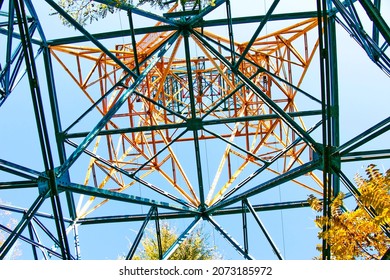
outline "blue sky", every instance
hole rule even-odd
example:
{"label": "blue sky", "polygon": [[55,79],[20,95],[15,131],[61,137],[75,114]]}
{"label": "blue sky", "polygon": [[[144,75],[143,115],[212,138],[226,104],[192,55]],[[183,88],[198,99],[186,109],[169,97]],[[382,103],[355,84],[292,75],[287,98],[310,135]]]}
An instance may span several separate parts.
{"label": "blue sky", "polygon": [[[390,83],[389,78],[370,61],[362,49],[342,29],[338,27],[338,49],[340,93],[340,118],[341,132],[340,137],[342,143],[380,121],[388,116],[389,93]],[[35,128],[34,115],[28,90],[27,78],[24,77],[13,94],[0,109],[0,131],[4,131],[0,141],[0,158],[25,166],[38,171],[43,170],[38,138]],[[303,209],[263,212],[259,215],[285,259],[310,259],[318,254],[314,247],[319,241],[316,236],[317,230],[313,222],[316,214],[311,209]],[[134,239],[141,222],[132,222],[113,225],[83,226],[79,228],[81,248],[82,259],[115,259],[121,254],[126,254],[128,246]],[[61,116],[64,124],[69,124],[88,103],[79,95],[69,98],[70,94],[76,93],[78,89],[58,65],[54,65],[61,108],[65,108]],[[38,14],[48,38],[78,35],[75,30],[61,26],[56,16],[49,16],[46,4],[42,1]],[[288,201],[304,197],[304,192],[298,188],[291,188],[289,184],[284,184],[251,201],[253,204],[264,203],[268,201]],[[262,259],[274,259],[275,256],[249,214],[250,225],[249,244],[253,254]],[[36,197],[37,190],[1,191],[0,196],[2,201],[17,206],[28,207]],[[114,14],[103,20],[86,27],[91,33],[128,27],[125,15]],[[270,7],[271,1],[262,1],[261,5],[256,1],[247,1],[242,5],[238,5],[239,1],[232,1],[233,16],[264,14],[264,9]],[[146,213],[150,209],[145,206],[133,206],[117,202],[94,211],[93,215],[108,215],[126,213]],[[210,235],[211,244],[216,245],[225,259],[239,259],[237,252],[214,230],[205,222],[203,226]],[[215,218],[221,226],[229,232],[235,240],[242,244],[241,221],[241,214],[233,216],[223,216]],[[282,1],[275,13],[309,10],[315,9],[315,1],[310,2],[301,0],[292,4],[288,1]],[[303,87],[318,97],[318,73],[316,67],[318,58],[315,58],[309,75]],[[78,161],[72,171],[72,180],[80,183],[84,180],[88,158]],[[363,173],[365,167],[370,162],[358,162],[343,165],[343,170],[352,178],[355,173]],[[385,148],[390,139],[388,132],[364,148]],[[247,40],[253,34],[237,27],[235,31],[238,42]],[[192,220],[173,220],[172,222],[181,232]],[[45,103],[48,107],[46,83],[42,73],[40,80]],[[142,189],[139,185],[135,185],[132,192],[141,196],[147,196],[147,191]],[[21,243],[23,255],[19,258],[30,258],[30,248]],[[389,159],[376,162],[382,171],[389,168]],[[0,172],[1,182],[15,179],[4,172]],[[204,152],[212,154],[213,149],[218,149],[209,144],[204,144]],[[92,117],[86,123],[89,127],[79,127],[82,131],[96,125]],[[41,212],[50,212],[50,205],[48,201],[42,206]],[[147,24],[137,17],[134,25],[138,27]],[[270,24],[264,32],[270,32],[279,26]],[[38,68],[43,71],[42,59],[38,59]],[[53,223],[47,221],[47,227],[54,228]],[[383,11],[390,11],[386,7],[389,3],[384,3]],[[50,112],[46,111],[46,116],[50,120]],[[204,166],[214,165],[212,160]],[[53,148],[55,141],[54,136],[51,141]],[[106,42],[112,45],[119,42]]]}

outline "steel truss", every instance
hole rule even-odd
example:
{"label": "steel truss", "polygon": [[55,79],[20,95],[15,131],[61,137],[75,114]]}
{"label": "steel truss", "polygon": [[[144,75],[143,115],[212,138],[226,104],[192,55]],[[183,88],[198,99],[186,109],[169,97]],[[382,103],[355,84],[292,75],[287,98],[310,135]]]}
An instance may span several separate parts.
{"label": "steel truss", "polygon": [[[325,216],[331,213],[330,202],[343,186],[358,199],[356,188],[343,170],[343,163],[366,160],[389,159],[389,149],[361,150],[361,146],[378,138],[390,129],[390,117],[344,142],[340,142],[336,32],[337,23],[347,30],[372,59],[386,74],[390,75],[390,62],[387,54],[390,41],[390,29],[381,14],[381,0],[334,1],[316,0],[317,11],[282,14],[274,12],[284,2],[275,0],[262,16],[233,18],[230,0],[217,0],[215,6],[181,8],[175,4],[163,15],[147,12],[127,4],[116,5],[117,9],[127,12],[130,29],[91,34],[52,0],[45,0],[46,4],[68,21],[82,35],[48,40],[31,0],[0,1],[1,14],[0,31],[5,52],[0,71],[0,107],[6,106],[9,98],[17,95],[18,83],[27,75],[31,95],[43,169],[37,170],[6,158],[0,158],[0,174],[10,175],[12,179],[0,180],[0,190],[36,196],[27,206],[14,206],[0,201],[0,209],[20,216],[15,228],[0,227],[7,237],[0,248],[0,260],[9,256],[18,240],[31,245],[33,259],[45,258],[80,259],[83,246],[78,234],[86,227],[104,225],[108,228],[124,223],[137,223],[140,227],[130,249],[125,255],[128,260],[135,255],[148,224],[154,219],[157,234],[162,219],[176,219],[189,222],[171,248],[163,253],[158,233],[160,259],[167,259],[195,227],[203,220],[224,238],[244,259],[260,258],[249,239],[253,232],[250,221],[259,229],[277,259],[284,259],[279,246],[260,217],[260,213],[304,208],[308,207],[306,196],[312,194],[323,199]],[[242,230],[242,241],[238,241],[220,225],[219,217],[235,217]],[[267,194],[282,187],[299,194],[299,198],[278,199]],[[251,35],[245,43],[236,40],[235,28],[246,25],[251,26],[247,31]],[[364,10],[372,22],[372,35],[364,30],[357,7]],[[317,81],[311,81],[315,90],[306,90],[306,78],[314,66],[319,74]],[[136,25],[141,17],[157,22],[146,27]],[[284,27],[265,32],[266,24],[285,23]],[[209,15],[223,8],[223,19],[208,19]],[[329,246],[324,241],[323,258],[330,259]],[[61,81],[65,74],[75,83],[71,87]],[[125,37],[131,42],[118,44],[118,39]],[[140,206],[149,210],[141,214]],[[98,0],[108,5],[111,1]]]}

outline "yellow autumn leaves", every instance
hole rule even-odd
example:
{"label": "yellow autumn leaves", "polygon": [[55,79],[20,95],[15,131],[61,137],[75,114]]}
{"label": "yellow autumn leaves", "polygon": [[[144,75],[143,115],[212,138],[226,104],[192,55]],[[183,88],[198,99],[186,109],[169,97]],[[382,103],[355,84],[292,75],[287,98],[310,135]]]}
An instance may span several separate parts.
{"label": "yellow autumn leaves", "polygon": [[[353,211],[346,211],[343,204],[344,194],[341,193],[333,199],[331,206],[331,218],[320,216],[316,216],[315,223],[321,230],[318,235],[319,238],[325,239],[330,246],[332,259],[341,259],[345,260],[358,259],[379,259],[383,256],[390,246],[390,238],[386,236],[383,229],[389,230],[390,188],[390,170],[384,174],[380,173],[373,164],[366,168],[367,180],[360,176],[356,176],[355,180],[357,184],[360,195],[357,202],[357,208]],[[315,211],[322,212],[322,201],[310,195],[308,202]],[[328,225],[327,230],[323,231],[324,225]],[[322,250],[320,244],[317,249]]]}

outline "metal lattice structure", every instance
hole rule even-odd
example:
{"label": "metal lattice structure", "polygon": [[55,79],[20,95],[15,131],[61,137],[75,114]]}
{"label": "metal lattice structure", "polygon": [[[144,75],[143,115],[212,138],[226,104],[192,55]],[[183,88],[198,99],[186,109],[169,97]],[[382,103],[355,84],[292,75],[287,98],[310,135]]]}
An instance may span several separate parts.
{"label": "metal lattice structure", "polygon": [[[148,12],[128,4],[116,4],[115,9],[127,16],[130,27],[93,33],[77,22],[52,0],[37,1],[59,13],[81,35],[48,39],[43,21],[37,14],[37,3],[30,0],[1,1],[1,82],[0,110],[6,110],[10,101],[30,92],[32,114],[35,118],[35,147],[40,152],[25,162],[0,154],[0,199],[8,196],[15,200],[9,203],[0,200],[0,209],[11,212],[19,220],[13,228],[0,224],[6,238],[0,248],[0,259],[9,257],[16,243],[28,244],[32,249],[31,258],[81,259],[81,252],[97,250],[100,245],[84,246],[83,242],[96,235],[104,235],[114,231],[126,242],[126,233],[115,227],[119,224],[139,229],[129,248],[109,248],[118,254],[125,250],[128,259],[133,257],[148,224],[154,219],[158,238],[160,220],[178,220],[184,227],[176,242],[166,252],[160,251],[160,259],[167,259],[195,227],[202,222],[206,223],[245,259],[263,258],[252,242],[263,236],[276,259],[284,258],[272,232],[259,216],[267,212],[276,224],[273,212],[308,209],[307,195],[323,198],[324,215],[330,215],[329,205],[333,196],[343,188],[358,199],[359,195],[351,179],[344,170],[344,163],[386,159],[390,157],[389,148],[378,146],[372,149],[361,149],[365,144],[379,140],[389,129],[389,116],[370,128],[359,129],[347,140],[340,140],[337,46],[336,25],[348,32],[367,55],[384,73],[380,79],[386,80],[390,74],[389,46],[390,30],[382,13],[380,0],[340,1],[309,1],[314,10],[285,13],[277,12],[287,1],[271,1],[263,15],[234,17],[231,0],[216,0],[214,6],[189,1],[184,8],[174,3],[164,13]],[[329,247],[324,242],[323,257],[329,258]],[[12,152],[20,149],[16,144],[6,148]],[[368,18],[368,27],[360,20],[363,16]],[[276,194],[285,189],[285,197]],[[237,40],[245,33],[247,40]],[[222,227],[223,219],[229,229]],[[213,19],[212,14],[223,15]],[[98,0],[108,5],[110,1]],[[9,133],[3,128],[2,135]]]}

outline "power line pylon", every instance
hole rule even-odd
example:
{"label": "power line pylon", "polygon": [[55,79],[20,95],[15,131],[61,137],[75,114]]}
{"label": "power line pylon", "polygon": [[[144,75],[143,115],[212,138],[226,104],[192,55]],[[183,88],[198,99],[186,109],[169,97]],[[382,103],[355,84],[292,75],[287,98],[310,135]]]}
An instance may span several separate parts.
{"label": "power line pylon", "polygon": [[[38,250],[47,258],[77,259],[81,258],[79,237],[87,226],[105,225],[108,230],[118,224],[129,222],[140,223],[140,237],[151,220],[176,219],[186,221],[181,237],[160,257],[166,259],[191,231],[203,220],[222,236],[244,259],[260,258],[249,240],[254,224],[278,259],[283,259],[279,246],[260,218],[259,211],[274,211],[308,207],[307,196],[313,194],[324,199],[325,206],[329,206],[332,198],[339,190],[341,181],[352,194],[355,188],[341,168],[344,161],[372,160],[390,157],[387,149],[356,152],[365,142],[374,140],[387,130],[389,120],[386,119],[348,141],[340,144],[337,64],[335,25],[337,21],[350,32],[361,32],[349,13],[356,19],[355,2],[317,1],[317,10],[279,15],[275,10],[286,3],[275,0],[262,16],[233,18],[230,1],[216,1],[216,6],[188,7],[184,11],[175,4],[163,15],[152,14],[126,4],[115,6],[127,13],[130,29],[92,34],[74,20],[51,0],[45,1],[80,32],[83,36],[47,39],[31,1],[14,0],[1,7],[8,19],[2,30],[7,39],[7,49],[1,75],[1,105],[7,105],[6,98],[12,97],[23,58],[27,70],[43,164],[41,169],[34,169],[5,158],[0,161],[1,173],[13,175],[12,180],[0,183],[1,189],[38,191],[38,196],[29,206],[17,207],[1,203],[1,208],[16,213],[24,213],[15,229],[1,228],[10,234],[0,249],[0,257],[5,258],[18,239],[33,246],[33,258],[38,258]],[[388,61],[386,53],[388,28],[380,14],[379,2],[360,1],[364,9],[369,6],[375,27],[372,41],[367,37],[358,37],[367,54],[374,51],[377,64],[387,73]],[[242,228],[242,236],[238,242],[227,229],[222,228],[219,217],[232,216]],[[248,40],[241,42],[236,38],[238,26],[250,26]],[[46,78],[49,107],[44,107],[41,77]],[[136,27],[140,17],[157,22],[147,27]],[[206,16],[223,10],[223,18],[210,20]],[[127,257],[132,257],[140,241],[137,237]],[[44,69],[37,67],[36,54],[42,54]],[[286,189],[287,199],[274,194],[281,188]],[[283,23],[283,27],[266,30],[273,22]],[[47,127],[47,114],[51,114],[53,127]],[[328,248],[325,243],[324,257],[330,258]],[[116,44],[125,36],[129,43]],[[56,144],[56,152],[52,151],[50,142]],[[329,207],[324,207],[326,216],[330,213]]]}

